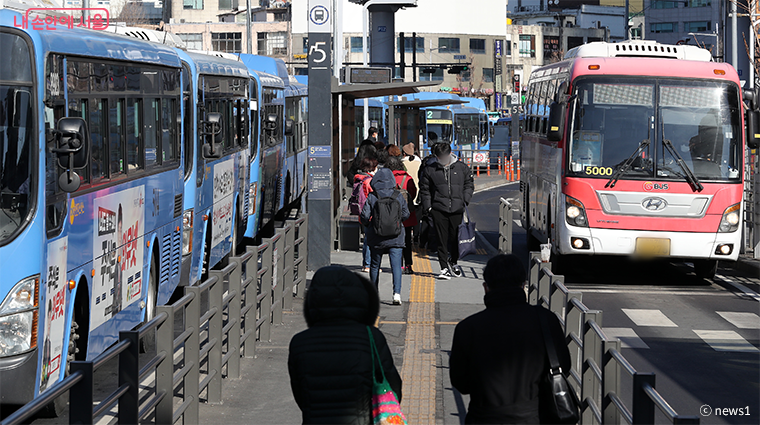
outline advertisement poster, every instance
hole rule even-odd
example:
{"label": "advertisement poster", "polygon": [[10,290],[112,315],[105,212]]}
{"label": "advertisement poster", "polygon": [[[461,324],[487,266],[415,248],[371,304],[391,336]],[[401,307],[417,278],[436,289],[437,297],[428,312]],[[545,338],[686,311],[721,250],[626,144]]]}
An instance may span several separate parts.
{"label": "advertisement poster", "polygon": [[212,249],[225,240],[232,233],[233,207],[233,200],[234,178],[233,159],[214,165],[213,198],[212,244],[211,245]]}
{"label": "advertisement poster", "polygon": [[66,286],[66,271],[68,246],[67,237],[63,237],[48,244],[47,255],[47,266],[45,284],[44,330],[45,334],[42,350],[42,371],[40,381],[40,393],[44,392],[49,386],[56,382],[61,370],[61,364],[65,362],[63,350],[63,340],[66,333],[64,329],[65,324]]}
{"label": "advertisement poster", "polygon": [[94,209],[96,224],[93,235],[95,259],[94,265],[95,271],[92,288],[91,313],[91,329],[95,329],[140,297],[143,280],[143,244],[137,241],[144,231],[144,215],[145,195],[144,186],[140,186],[94,199]]}

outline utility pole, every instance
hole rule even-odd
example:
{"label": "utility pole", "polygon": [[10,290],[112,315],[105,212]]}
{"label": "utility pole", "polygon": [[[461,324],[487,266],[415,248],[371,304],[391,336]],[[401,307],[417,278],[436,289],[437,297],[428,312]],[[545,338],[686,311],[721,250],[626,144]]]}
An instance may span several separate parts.
{"label": "utility pole", "polygon": [[[251,13],[250,0],[246,0],[246,31],[247,43],[246,50],[247,54],[253,54],[252,41],[252,27],[251,20],[252,18]],[[292,15],[290,19],[292,20]]]}
{"label": "utility pole", "polygon": [[417,39],[416,32],[413,32],[413,42],[412,57],[412,61],[413,81],[416,82],[417,80],[417,62],[416,41]]}

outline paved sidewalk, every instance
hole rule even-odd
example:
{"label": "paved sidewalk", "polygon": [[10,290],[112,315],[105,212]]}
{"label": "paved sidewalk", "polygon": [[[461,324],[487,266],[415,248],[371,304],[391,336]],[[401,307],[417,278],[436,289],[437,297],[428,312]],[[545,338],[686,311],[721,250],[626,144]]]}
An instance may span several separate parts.
{"label": "paved sidewalk", "polygon": [[[484,254],[474,255],[460,261],[465,276],[447,281],[435,280],[439,271],[436,257],[424,252],[415,254],[415,276],[403,275],[401,307],[392,305],[392,281],[388,260],[384,259],[381,270],[379,287],[381,304],[378,327],[386,335],[396,366],[404,379],[402,408],[411,424],[442,423],[463,423],[468,399],[452,389],[448,375],[448,355],[455,325],[463,318],[482,309],[481,272],[489,256]],[[283,323],[272,327],[271,341],[257,344],[256,359],[241,359],[241,380],[223,380],[223,405],[200,404],[200,423],[264,424],[301,423],[300,411],[292,397],[287,367],[288,347],[291,337],[307,327],[302,314],[303,300],[296,300],[292,311],[284,313]],[[361,253],[341,251],[332,253],[332,263],[360,272]],[[480,252],[485,252],[485,247],[480,247]]]}

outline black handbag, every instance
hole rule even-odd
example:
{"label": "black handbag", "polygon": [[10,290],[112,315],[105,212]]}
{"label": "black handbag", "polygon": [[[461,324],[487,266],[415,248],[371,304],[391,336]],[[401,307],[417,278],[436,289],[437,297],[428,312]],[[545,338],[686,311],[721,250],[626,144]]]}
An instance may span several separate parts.
{"label": "black handbag", "polygon": [[573,389],[569,384],[560,366],[555,345],[550,333],[548,324],[545,315],[538,313],[539,321],[545,344],[550,367],[547,375],[541,380],[539,388],[539,406],[541,423],[576,424],[579,420],[579,401]]}

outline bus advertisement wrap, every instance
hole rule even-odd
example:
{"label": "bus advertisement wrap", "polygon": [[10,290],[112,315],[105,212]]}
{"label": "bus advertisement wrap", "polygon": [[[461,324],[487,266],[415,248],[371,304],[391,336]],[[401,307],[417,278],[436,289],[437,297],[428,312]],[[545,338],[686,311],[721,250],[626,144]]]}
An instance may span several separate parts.
{"label": "bus advertisement wrap", "polygon": [[139,298],[141,294],[143,271],[143,245],[136,240],[144,231],[144,185],[122,191],[94,200],[94,209],[97,213],[97,225],[94,229],[94,243],[93,252],[102,254],[100,259],[95,261],[96,274],[93,282],[91,308],[92,315],[90,327],[94,329],[116,315],[121,310]]}
{"label": "bus advertisement wrap", "polygon": [[66,271],[68,247],[68,237],[63,237],[48,244],[47,257],[47,278],[45,283],[46,289],[45,321],[42,356],[42,371],[40,379],[40,394],[48,388],[48,383],[57,381],[55,374],[60,374],[62,361],[64,329],[66,319],[65,315],[66,295]]}
{"label": "bus advertisement wrap", "polygon": [[214,165],[213,203],[212,240],[211,247],[213,249],[226,240],[231,235],[232,227],[233,208],[234,174],[233,160],[228,160]]}

